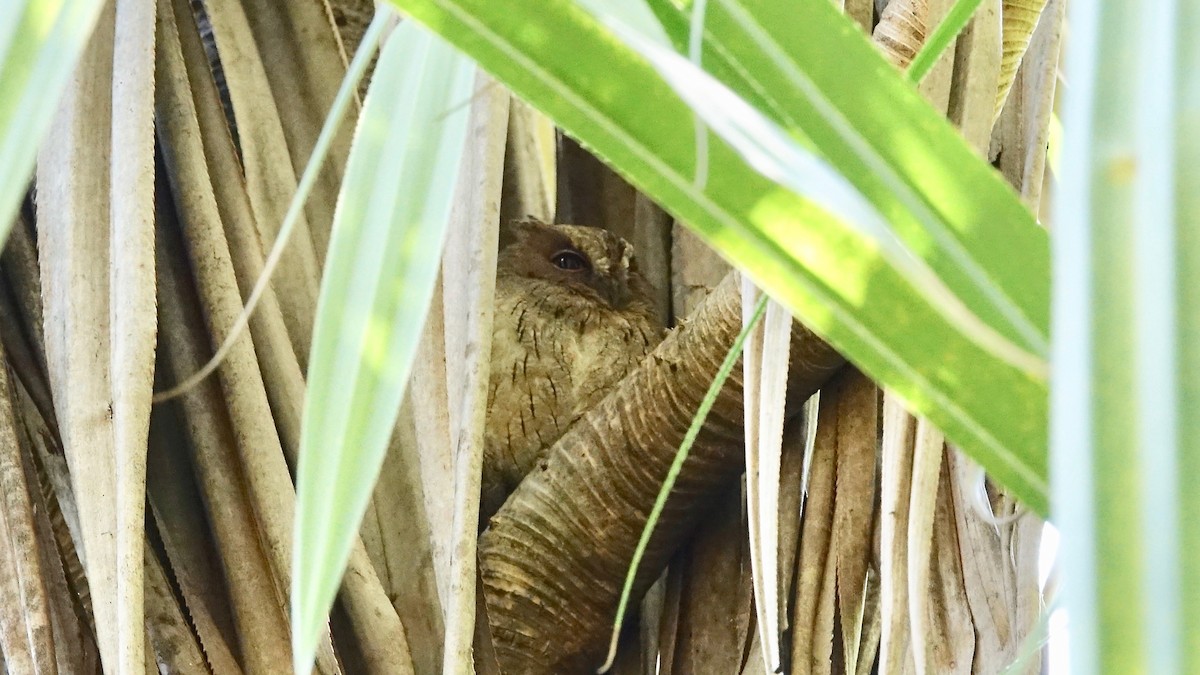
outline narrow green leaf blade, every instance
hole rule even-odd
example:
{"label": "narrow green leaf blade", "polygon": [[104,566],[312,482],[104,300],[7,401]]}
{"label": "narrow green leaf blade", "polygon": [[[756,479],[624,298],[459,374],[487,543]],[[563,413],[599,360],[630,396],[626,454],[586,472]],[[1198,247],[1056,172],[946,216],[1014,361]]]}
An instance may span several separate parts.
{"label": "narrow green leaf blade", "polygon": [[716,0],[710,30],[735,64],[751,74],[729,85],[741,94],[754,82],[788,118],[783,127],[798,130],[886,216],[895,232],[915,254],[925,259],[973,310],[1012,339],[1044,354],[1048,345],[1049,297],[1048,238],[1000,175],[980,159],[943,116],[928,105],[909,81],[888,65],[859,29],[830,3],[786,4],[761,0],[741,4],[728,0]]}
{"label": "narrow green leaf blade", "polygon": [[297,509],[292,600],[295,669],[307,673],[393,429],[419,336],[430,303],[464,144],[474,64],[413,22],[404,22],[391,36],[382,53],[356,133],[340,198],[321,292],[308,383],[297,490]]}
{"label": "narrow green leaf blade", "polygon": [[[1046,382],[996,358],[970,339],[880,253],[878,241],[767,178],[719,137],[710,144],[708,183],[700,190],[693,183],[696,154],[692,111],[646,62],[571,1],[551,0],[530,7],[473,0],[394,0],[413,16],[454,42],[693,228],[806,323],[943,430],[1036,511],[1046,513]],[[754,41],[726,1],[710,6],[704,57],[725,84],[830,163],[882,214],[904,245],[934,271],[968,309],[1008,339],[1035,354],[1041,353],[1048,323],[1048,248],[1046,238],[1011,190],[919,96],[902,75],[881,59],[857,28],[825,3],[787,3],[786,10],[761,0],[747,3],[756,26],[769,23],[770,53]],[[656,16],[667,16],[667,3],[656,3]],[[663,22],[675,42],[679,26]]]}
{"label": "narrow green leaf blade", "polygon": [[1200,563],[1200,538],[1196,525],[1200,507],[1194,484],[1200,465],[1200,387],[1200,320],[1193,297],[1200,279],[1200,241],[1195,234],[1200,202],[1196,189],[1200,159],[1196,28],[1200,26],[1200,10],[1191,3],[1169,1],[1158,5],[1116,0],[1102,4],[1080,3],[1070,5],[1071,37],[1066,70],[1071,83],[1064,101],[1060,188],[1055,199],[1054,381],[1052,391],[1053,516],[1061,534],[1060,552],[1072,671],[1093,673],[1194,672],[1200,663]]}
{"label": "narrow green leaf blade", "polygon": [[1200,3],[1179,2],[1172,29],[1176,32],[1173,42],[1177,100],[1171,127],[1176,150],[1174,161],[1175,178],[1171,184],[1175,192],[1175,230],[1178,249],[1175,306],[1179,334],[1176,341],[1178,352],[1179,457],[1175,479],[1180,500],[1178,516],[1181,558],[1180,564],[1182,616],[1182,671],[1200,672],[1200,529],[1194,525],[1200,521],[1200,492],[1194,489],[1194,478],[1200,474],[1200,312],[1196,311],[1195,289],[1200,287],[1200,216],[1200,138],[1200,71],[1195,66],[1200,60],[1200,42],[1194,38],[1200,28]]}
{"label": "narrow green leaf blade", "polygon": [[17,207],[28,186],[37,147],[50,124],[67,81],[94,26],[103,3],[99,0],[7,0],[0,4],[0,249],[4,244]]}
{"label": "narrow green leaf blade", "polygon": [[[1049,322],[1048,239],[1002,178],[977,156],[941,114],[926,104],[914,87],[886,63],[853,22],[839,13],[832,4],[713,0],[705,30],[704,66],[755,107],[827,159],[889,219],[898,236],[944,278],[950,287],[970,292],[964,298],[975,311],[1006,333],[1017,329],[1014,340],[1026,339],[1032,351],[1045,353]],[[680,10],[671,18],[671,3],[656,2],[656,10],[672,40],[687,29],[687,16]],[[948,33],[967,11],[974,0],[961,0],[941,27]]]}

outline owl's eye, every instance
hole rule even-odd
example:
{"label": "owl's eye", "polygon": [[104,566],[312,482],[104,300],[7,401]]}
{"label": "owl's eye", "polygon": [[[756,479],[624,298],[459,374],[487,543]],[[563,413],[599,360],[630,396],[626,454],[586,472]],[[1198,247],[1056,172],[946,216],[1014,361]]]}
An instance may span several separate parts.
{"label": "owl's eye", "polygon": [[577,252],[570,250],[563,250],[554,254],[550,261],[560,269],[568,271],[580,271],[588,268],[588,263],[584,256]]}

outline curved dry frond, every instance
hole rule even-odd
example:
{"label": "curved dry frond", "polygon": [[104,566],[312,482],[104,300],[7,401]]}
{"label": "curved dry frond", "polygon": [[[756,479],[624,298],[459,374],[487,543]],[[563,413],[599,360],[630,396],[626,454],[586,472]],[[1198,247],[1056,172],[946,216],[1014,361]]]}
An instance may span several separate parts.
{"label": "curved dry frond", "polygon": [[[159,664],[169,672],[184,675],[205,675],[210,672],[210,666],[202,652],[196,635],[173,591],[165,569],[153,550],[148,545],[144,552],[146,576],[146,604],[148,641],[153,650],[151,657],[157,661],[150,672],[158,672]],[[217,671],[236,673],[237,669]]]}
{"label": "curved dry frond", "polygon": [[153,385],[157,328],[154,234],[155,139],[154,135],[156,0],[117,0],[113,42],[112,121],[109,163],[110,200],[108,270],[110,354],[109,363],[110,410],[117,475],[116,507],[118,511],[118,570],[130,570],[127,582],[131,588],[122,594],[126,603],[118,608],[119,641],[124,659],[154,663],[154,655],[146,649],[142,634],[148,625],[144,617],[145,503],[146,457]]}
{"label": "curved dry frond", "polygon": [[[205,3],[234,115],[247,193],[259,236],[263,242],[273,242],[277,237],[291,198],[297,187],[297,178],[282,121],[281,105],[274,97],[264,61],[244,5],[229,0]],[[306,364],[311,344],[320,272],[320,264],[307,218],[301,217],[297,222],[295,235],[285,251],[273,280],[296,355],[302,366]],[[177,10],[177,18],[185,15]]]}
{"label": "curved dry frond", "polygon": [[[214,545],[204,502],[195,476],[191,445],[177,407],[172,405],[156,408],[151,428],[147,467],[148,503],[153,521],[148,523],[148,530],[153,530],[154,551],[147,552],[148,570],[152,553],[155,565],[170,581],[170,587],[177,589],[178,603],[209,668],[216,673],[240,673],[237,655],[237,634],[229,600],[229,588],[221,564],[222,554]],[[223,502],[235,508],[244,501],[234,499]],[[152,638],[157,628],[150,626]]]}
{"label": "curved dry frond", "polygon": [[[347,69],[348,57],[357,51],[358,40],[344,46],[327,13],[325,2],[279,2],[275,0],[247,0],[243,6],[275,108],[294,176],[302,175]],[[328,247],[334,211],[349,151],[353,124],[343,124],[330,146],[326,160],[305,204],[305,209],[315,257],[322,266]],[[239,129],[248,111],[235,108]],[[351,103],[352,118],[357,116],[358,105]],[[250,115],[263,115],[267,111],[251,110]],[[363,17],[369,22],[373,12],[367,11]],[[294,191],[282,193],[289,198]],[[218,34],[218,58],[221,44]],[[280,219],[271,226],[279,227]]]}
{"label": "curved dry frond", "polygon": [[916,420],[909,415],[894,395],[885,393],[884,399],[881,450],[880,555],[881,609],[883,617],[880,651],[880,671],[892,673],[913,672],[914,664],[909,645],[912,639],[908,611],[909,605],[907,575],[909,560],[908,529],[915,438]]}
{"label": "curved dry frond", "polygon": [[994,116],[998,118],[1016,78],[1018,70],[1048,0],[1003,0],[1002,21],[1002,56],[1000,66],[1000,76],[995,100]]}
{"label": "curved dry frond", "polygon": [[48,584],[39,551],[40,542],[37,534],[28,475],[24,469],[14,408],[11,402],[7,369],[3,362],[4,349],[0,348],[0,649],[5,655],[7,672],[41,674],[57,673],[60,669],[55,647]]}
{"label": "curved dry frond", "polygon": [[12,394],[17,418],[22,424],[20,439],[29,464],[29,483],[37,488],[31,494],[44,573],[50,597],[57,655],[60,668],[73,669],[77,672],[93,672],[101,668],[90,591],[78,550],[81,540],[78,511],[63,451],[55,430],[49,426],[20,381],[15,381]]}
{"label": "curved dry frond", "polygon": [[866,630],[872,621],[877,621],[878,608],[865,601],[876,547],[872,531],[876,516],[876,464],[879,427],[878,388],[854,368],[845,368],[821,388],[808,481],[805,491],[801,536],[794,568],[795,582],[792,622],[792,664],[828,673],[832,662],[840,658],[848,674],[871,666],[879,636]]}
{"label": "curved dry frond", "polygon": [[[264,270],[264,244],[258,233],[240,161],[200,37],[195,29],[186,3],[174,2],[169,16],[163,16],[159,49],[158,122],[163,144],[163,162],[176,208],[184,219],[208,223],[212,230],[225,232],[238,286],[246,296]],[[286,448],[298,448],[300,431],[300,409],[304,394],[304,375],[289,338],[280,302],[273,288],[267,287],[249,320],[250,332],[280,434]]]}
{"label": "curved dry frond", "polygon": [[[238,455],[238,435],[223,397],[221,385],[216,379],[207,379],[169,405],[178,408],[189,440],[197,487],[205,495],[206,515],[229,590],[227,601],[239,644],[256,646],[242,653],[242,667],[249,673],[268,673],[290,659],[289,640],[285,606],[278,592],[272,562],[260,536],[261,521],[248,486],[248,470]],[[163,220],[158,242],[160,260],[159,285],[162,333],[161,346],[166,377],[187,376],[204,363],[212,351],[197,295],[189,286],[183,246],[170,220]]]}
{"label": "curved dry frond", "polygon": [[952,448],[947,454],[947,487],[952,502],[956,533],[955,542],[961,562],[964,589],[975,629],[975,672],[982,672],[979,664],[1009,664],[1014,662],[1041,610],[1042,602],[1037,579],[1038,553],[1040,549],[1042,523],[1034,514],[1026,513],[1016,518],[1002,511],[994,524],[980,514],[981,488],[979,468],[959,451]]}
{"label": "curved dry frond", "polygon": [[[761,654],[767,673],[782,670],[782,653],[780,642],[787,604],[781,589],[779,534],[780,530],[780,490],[786,385],[789,368],[789,347],[793,318],[786,308],[772,300],[768,300],[763,321],[751,332],[744,344],[743,362],[747,518]],[[753,307],[760,292],[748,278],[742,277],[743,325],[750,321],[749,308]]]}
{"label": "curved dry frond", "polygon": [[836,579],[837,565],[833,542],[838,533],[833,530],[838,487],[836,483],[836,472],[839,455],[853,449],[842,446],[841,409],[843,382],[850,370],[845,370],[822,387],[820,413],[816,422],[816,433],[808,467],[808,478],[798,550],[796,557],[792,614],[791,656],[794,667],[816,673],[830,673],[832,656],[835,645],[832,637],[835,621]]}
{"label": "curved dry frond", "polygon": [[920,50],[930,30],[929,19],[929,0],[891,0],[882,12],[872,35],[875,43],[889,62],[901,69],[905,69]]}
{"label": "curved dry frond", "polygon": [[741,485],[735,481],[725,491],[709,499],[704,522],[690,539],[671,559],[666,581],[663,616],[660,633],[662,673],[730,672],[738,673],[744,652],[756,639],[753,631],[754,613],[750,555],[744,520],[744,493]]}
{"label": "curved dry frond", "polygon": [[992,140],[992,153],[1001,171],[1013,186],[1018,188],[1024,202],[1032,208],[1039,206],[1044,185],[1050,122],[1054,109],[1059,70],[1059,55],[1065,27],[1065,0],[1047,0],[1031,37],[1026,38],[1028,45],[1002,107],[994,113],[996,118],[994,136]]}

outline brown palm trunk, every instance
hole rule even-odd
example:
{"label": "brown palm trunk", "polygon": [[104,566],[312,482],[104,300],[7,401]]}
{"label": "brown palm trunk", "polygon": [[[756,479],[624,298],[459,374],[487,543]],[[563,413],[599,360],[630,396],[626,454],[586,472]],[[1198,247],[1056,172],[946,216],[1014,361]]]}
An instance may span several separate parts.
{"label": "brown palm trunk", "polygon": [[[503,672],[583,672],[597,667],[613,621],[624,577],[648,515],[697,408],[742,325],[737,276],[731,273],[710,295],[684,327],[676,330],[607,398],[557,441],[544,465],[530,474],[491,522],[480,543],[480,566],[497,655]],[[635,596],[640,597],[715,498],[739,478],[744,465],[742,391],[737,368],[716,401],[683,467],[640,569]],[[808,330],[798,325],[793,332],[788,397],[791,414],[845,362],[842,357]]]}

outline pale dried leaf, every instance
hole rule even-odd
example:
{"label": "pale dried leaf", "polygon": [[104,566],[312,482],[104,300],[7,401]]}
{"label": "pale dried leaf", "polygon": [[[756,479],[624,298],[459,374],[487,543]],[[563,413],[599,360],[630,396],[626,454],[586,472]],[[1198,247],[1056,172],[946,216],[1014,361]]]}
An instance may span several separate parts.
{"label": "pale dried leaf", "polygon": [[[247,189],[257,228],[263,242],[274,242],[291,199],[296,192],[297,182],[280,113],[245,10],[241,4],[232,0],[211,0],[205,3],[233,108]],[[298,218],[293,240],[288,244],[273,280],[298,360],[305,365],[310,350],[320,271],[313,240],[306,218]]]}
{"label": "pale dried leaf", "polygon": [[857,658],[857,668],[854,675],[868,675],[874,672],[875,661],[880,645],[883,620],[881,605],[879,576],[872,567],[868,572],[863,607],[863,621],[860,637],[860,648]]}
{"label": "pale dried leaf", "polygon": [[[237,454],[235,431],[223,402],[220,382],[209,378],[170,404],[179,406],[192,447],[198,486],[205,496],[206,513],[229,589],[228,599],[239,643],[257,646],[242,653],[242,667],[249,673],[273,673],[280,663],[290,663],[290,642],[285,611],[268,555],[261,545],[253,504],[245,486],[246,479]],[[173,380],[190,375],[206,361],[211,352],[208,335],[185,273],[178,268],[186,257],[177,236],[163,223],[159,235],[161,338],[168,373]]]}
{"label": "pale dried leaf", "polygon": [[124,664],[147,659],[142,634],[144,629],[143,590],[146,456],[154,372],[157,319],[155,300],[154,205],[154,110],[156,9],[155,0],[117,0],[113,60],[120,72],[112,81],[111,182],[109,257],[110,319],[110,398],[117,480],[116,507],[118,511],[118,568],[129,574],[118,578],[118,585],[129,584],[118,610],[119,631],[136,631],[121,639]]}
{"label": "pale dried leaf", "polygon": [[953,498],[959,550],[962,562],[966,593],[978,631],[978,638],[975,673],[984,664],[998,665],[1003,653],[1015,642],[1013,603],[1015,599],[1014,577],[1010,562],[1005,554],[997,525],[987,521],[977,512],[978,484],[973,478],[977,473],[969,460],[955,449],[948,456],[950,471],[950,490]]}
{"label": "pale dried leaf", "polygon": [[402,675],[414,672],[413,657],[405,628],[384,589],[361,541],[356,539],[347,564],[340,597],[357,640],[357,645],[363,659],[365,672],[383,675],[391,674]]}
{"label": "pale dried leaf", "polygon": [[807,498],[805,503],[799,554],[797,561],[791,626],[792,630],[792,662],[794,667],[815,672],[828,672],[831,637],[832,607],[830,600],[833,595],[832,568],[833,521],[835,510],[835,483],[839,438],[839,378],[823,387],[807,484]]}
{"label": "pale dried leaf", "polygon": [[[1041,608],[1036,568],[1042,525],[1035,516],[1025,515],[1012,522],[990,521],[979,514],[977,475],[973,464],[958,449],[948,454],[950,462],[949,484],[953,502],[965,594],[976,629],[976,647],[972,672],[979,675],[1000,671],[1014,661]],[[1018,531],[1031,528],[1032,544],[1023,546],[1023,565],[1033,564],[1033,575],[1019,575],[1006,542],[1011,540],[1004,532]]]}
{"label": "pale dried leaf", "polygon": [[751,566],[743,516],[743,490],[738,486],[721,496],[715,509],[706,520],[706,524],[677,558],[679,565],[672,567],[670,574],[680,579],[678,620],[671,638],[674,642],[671,670],[672,675],[702,675],[706,673],[737,673],[741,668],[743,651],[752,637],[753,605]]}
{"label": "pale dried leaf", "polygon": [[[275,0],[246,0],[246,14],[263,65],[295,176],[302,174],[347,68],[347,56],[323,2],[279,2]],[[326,160],[307,200],[305,210],[317,261],[323,264],[328,246],[334,211],[350,146],[353,125],[343,124],[340,132],[331,143]],[[351,117],[357,117],[358,105],[351,104]],[[357,48],[357,41],[350,52]]]}
{"label": "pale dried leaf", "polygon": [[[779,524],[779,558],[778,571],[779,587],[790,597],[796,559],[798,555],[803,508],[806,486],[804,479],[806,452],[809,446],[809,430],[816,426],[816,409],[806,402],[803,413],[790,420],[784,427],[780,473]],[[784,611],[781,618],[784,630],[789,629],[791,618],[788,612]]]}
{"label": "pale dried leaf", "polygon": [[[175,24],[185,29],[170,32],[162,49],[173,49],[177,41],[183,61],[159,55],[160,134],[164,137],[164,153],[176,192],[196,196],[192,206],[200,211],[205,219],[224,230],[237,280],[244,299],[263,272],[264,256],[239,158],[202,43],[187,2],[173,2]],[[286,328],[278,299],[271,287],[267,287],[249,321],[250,332],[285,452],[293,463],[300,436],[300,411],[304,394],[304,376]]]}
{"label": "pale dried leaf", "polygon": [[27,484],[36,488],[31,491],[43,576],[50,594],[53,627],[58,665],[63,672],[95,673],[100,668],[89,591],[82,565],[76,552],[76,543],[79,539],[78,516],[62,449],[57,444],[57,434],[50,429],[20,382],[13,382],[14,406],[17,418],[23,428],[18,431],[26,461]]}
{"label": "pale dried leaf", "polygon": [[[927,665],[932,672],[970,674],[975,654],[977,629],[971,611],[964,586],[963,562],[958,550],[955,516],[949,479],[950,474],[949,465],[943,464],[937,490],[937,502],[934,522],[930,580],[927,590],[928,599],[925,623],[929,628],[924,641]],[[999,672],[1004,666],[995,664],[988,672]]]}
{"label": "pale dried leaf", "polygon": [[[921,80],[918,89],[929,103],[937,110],[946,113],[950,98],[955,59],[956,41],[950,43],[942,53],[935,64]],[[924,0],[927,4],[925,20],[926,38],[921,39],[918,51],[928,36],[944,19],[946,15],[957,0]]]}
{"label": "pale dried leaf", "polygon": [[820,675],[836,672],[834,644],[835,629],[837,569],[836,564],[836,533],[834,533],[832,545],[824,567],[824,576],[821,582],[821,589],[812,630],[813,636],[812,673]]}
{"label": "pale dried leaf", "polygon": [[557,177],[555,172],[556,134],[554,124],[540,112],[518,99],[512,99],[507,140],[501,219],[505,221],[530,217],[543,222],[554,222]]}
{"label": "pale dried leaf", "polygon": [[[784,411],[792,318],[787,310],[774,301],[768,302],[764,321],[747,337],[742,358],[743,370],[747,497],[747,516],[759,635],[762,641],[760,653],[767,671],[774,672],[782,667],[780,643],[782,616],[786,606],[781,597],[779,585],[779,493]],[[743,325],[750,321],[751,313],[760,292],[747,277],[742,276]]]}
{"label": "pale dried leaf", "polygon": [[[1039,562],[1044,526],[1044,522],[1033,513],[1026,512],[1011,524],[1013,536],[1009,546],[1009,555],[1016,568],[1016,599],[1015,604],[1016,632],[1020,645],[1009,653],[1014,655],[1004,661],[1005,668],[1012,663],[1025,646],[1025,642],[1036,629],[1044,613],[1048,611],[1040,586]],[[1040,658],[1034,658],[1027,672],[1034,673],[1040,669]],[[1046,597],[1053,598],[1052,593],[1047,593]],[[1037,645],[1039,652],[1044,646]]]}
{"label": "pale dried leaf", "polygon": [[403,624],[409,642],[416,672],[435,672],[440,669],[444,634],[443,610],[437,584],[437,572],[433,559],[433,535],[426,510],[425,489],[421,482],[420,458],[416,454],[419,444],[415,436],[411,400],[407,398],[402,404],[398,422],[360,530],[362,538],[383,586]]}
{"label": "pale dried leaf", "polygon": [[[406,452],[415,453],[421,475],[426,517],[430,519],[427,528],[432,536],[430,541],[439,597],[444,608],[449,599],[451,559],[454,537],[453,518],[455,499],[455,460],[450,438],[450,415],[446,376],[447,372],[442,284],[440,277],[436,282],[428,316],[418,346],[406,399],[401,408],[397,426],[401,446]],[[411,445],[404,439],[412,439]]]}
{"label": "pale dried leaf", "polygon": [[481,71],[476,79],[467,141],[442,261],[443,314],[451,447],[455,458],[449,596],[446,606],[444,673],[459,673],[469,669],[475,628],[477,537],[484,426],[487,409],[494,292],[505,140],[509,123],[510,94]]}
{"label": "pale dried leaf", "polygon": [[983,0],[959,38],[955,55],[954,80],[947,117],[959,128],[963,136],[980,156],[987,157],[994,119],[994,93],[998,87],[1000,62],[1000,26],[1001,0]]}
{"label": "pale dried leaf", "polygon": [[671,251],[673,218],[649,198],[639,192],[636,197],[634,212],[635,221],[630,240],[636,252],[639,270],[653,288],[652,299],[659,320],[665,326],[671,325]]}
{"label": "pale dried leaf", "polygon": [[673,238],[671,251],[672,301],[672,310],[675,317],[688,317],[712,289],[718,285],[730,269],[730,265],[692,231],[681,223],[676,222],[673,229]]}
{"label": "pale dried leaf", "polygon": [[874,22],[874,0],[844,0],[844,12],[858,24],[867,34],[871,33]]}
{"label": "pale dried leaf", "polygon": [[[1002,109],[996,110],[997,119],[992,140],[993,150],[998,153],[999,167],[1011,184],[1019,188],[1023,201],[1032,208],[1038,207],[1043,183],[1050,116],[1053,110],[1064,21],[1065,2],[1061,0],[1031,0],[1046,6],[1032,36],[1025,36],[1029,57],[1022,60]],[[1008,26],[1004,35],[1006,58],[1010,47]],[[1010,1],[1005,0],[1005,19],[1007,23]],[[1032,29],[1035,25],[1029,24],[1019,30]]]}
{"label": "pale dried leaf", "polygon": [[880,591],[882,619],[880,651],[880,671],[897,674],[915,672],[910,639],[910,624],[908,614],[908,527],[916,422],[892,393],[885,392],[884,401],[881,458],[880,549]]}
{"label": "pale dried leaf", "polygon": [[664,584],[664,599],[658,627],[659,635],[657,642],[659,646],[658,675],[672,675],[675,671],[674,667],[679,639],[679,632],[684,575],[679,573],[678,568],[686,560],[689,550],[686,546],[676,555],[679,565],[673,560],[663,576]]}
{"label": "pale dried leaf", "polygon": [[642,675],[657,675],[658,670],[660,634],[664,607],[666,600],[667,574],[663,573],[646,593],[640,605],[640,613],[638,618],[639,640],[642,649],[640,666],[636,672]]}
{"label": "pale dried leaf", "polygon": [[[109,207],[114,6],[106,7],[71,79],[39,156],[37,176],[40,221],[38,227],[49,374],[56,412],[80,509],[84,562],[91,585],[101,654],[108,669],[132,673],[143,667],[141,604],[141,518],[132,523],[118,505],[118,495],[141,490],[141,483],[130,484],[124,475],[119,481],[114,445],[110,369]],[[129,566],[131,548],[137,552],[136,564]]]}
{"label": "pale dried leaf", "polygon": [[165,406],[155,411],[150,432],[150,448],[147,459],[147,491],[154,523],[165,557],[163,563],[180,596],[179,600],[208,664],[215,673],[237,672],[241,670],[233,653],[236,634],[229,599],[229,590],[219,563],[221,557],[213,547],[204,503],[191,473],[193,465],[185,432],[186,427],[175,406]]}
{"label": "pale dried leaf", "polygon": [[[275,428],[250,335],[243,334],[235,341],[221,368],[217,371],[233,425],[251,499],[255,507],[279,597],[285,597],[290,579],[290,543],[294,494],[280,439]],[[196,286],[214,346],[223,342],[243,307],[228,246],[201,155],[168,154],[165,159],[187,253],[194,271]],[[167,134],[179,139],[193,129],[186,93],[177,85],[185,80],[182,52],[175,41],[177,19],[186,16],[183,0],[176,0],[173,13],[164,7],[162,37],[158,52],[160,72],[164,72],[158,105],[160,125],[178,130]],[[182,286],[182,276],[173,283]]]}
{"label": "pale dried leaf", "polygon": [[[270,306],[252,325],[266,367],[260,368],[253,345],[242,335],[220,371],[236,427],[245,430],[253,446],[260,450],[247,457],[250,482],[265,529],[277,585],[290,579],[289,553],[294,502],[294,493],[284,455],[294,459],[298,443],[302,385],[296,353],[308,353],[293,340],[294,350],[279,349],[282,331]],[[189,188],[194,200],[191,205],[204,226],[185,227],[192,256],[207,263],[196,268],[213,332],[213,344],[221,343],[242,308],[231,248],[225,239],[220,216],[233,213],[231,232],[250,247],[253,237],[235,226],[246,224],[244,205],[236,177],[222,174],[224,213],[220,210],[209,187],[211,183],[203,162],[187,162],[184,157],[204,157],[202,153],[167,157],[176,191]],[[408,662],[406,642],[400,620],[377,579],[361,544],[351,554],[344,589],[347,615],[359,641],[359,649],[367,666],[378,672],[396,671]],[[198,42],[186,32],[189,58],[182,60],[172,48],[160,67],[172,74],[170,97],[160,104],[160,112],[171,119],[176,139],[195,141],[197,106],[184,86],[185,63],[198,64]],[[259,255],[243,251],[239,256],[243,288],[249,286],[247,277],[262,270]],[[210,128],[219,125],[211,89],[202,86],[200,97]],[[230,148],[219,140],[208,145],[227,171],[233,169]],[[233,30],[240,30],[240,8],[227,17]],[[176,2],[174,16],[181,21],[188,13],[186,5]],[[238,125],[244,158],[247,154],[245,127]],[[257,84],[255,64],[249,64],[246,79]],[[324,668],[333,668],[331,653],[321,658]],[[262,120],[266,135],[279,124]],[[255,205],[254,182],[249,180],[251,208]],[[204,84],[203,73],[192,73],[191,81]],[[311,313],[303,319],[310,328]],[[276,435],[275,418],[281,435]]]}
{"label": "pale dried leaf", "polygon": [[879,391],[871,380],[853,368],[846,368],[824,391],[838,397],[838,447],[833,525],[835,557],[837,569],[838,610],[843,649],[842,658],[849,673],[858,671],[867,605],[865,599],[874,544],[872,527],[877,496],[876,485],[876,466],[879,431]]}
{"label": "pale dried leaf", "polygon": [[907,529],[907,564],[908,606],[893,608],[902,612],[907,609],[909,616],[913,655],[918,672],[927,672],[942,665],[930,659],[931,654],[939,649],[939,641],[945,637],[935,633],[936,629],[928,624],[932,600],[930,590],[934,516],[937,503],[938,486],[942,460],[944,437],[929,421],[918,419],[916,425],[912,462]]}

